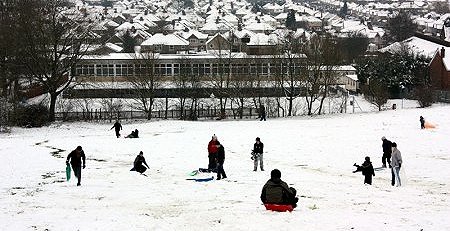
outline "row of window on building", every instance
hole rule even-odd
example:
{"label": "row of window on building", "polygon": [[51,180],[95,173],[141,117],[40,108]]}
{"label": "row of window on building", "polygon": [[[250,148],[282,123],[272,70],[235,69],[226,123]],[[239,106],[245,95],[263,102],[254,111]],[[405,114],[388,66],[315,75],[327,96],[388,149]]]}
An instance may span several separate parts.
{"label": "row of window on building", "polygon": [[269,64],[271,63],[246,64],[204,64],[200,63],[198,64],[163,63],[159,64],[150,65],[132,64],[91,64],[77,65],[74,74],[77,76],[124,76],[143,75],[152,73],[160,75],[171,76],[183,74],[204,75],[212,75],[227,74],[229,73],[238,75],[253,74],[269,75],[272,73],[288,73],[289,69],[293,70],[295,73],[299,73],[301,69],[299,68],[288,68],[286,65],[281,67]]}

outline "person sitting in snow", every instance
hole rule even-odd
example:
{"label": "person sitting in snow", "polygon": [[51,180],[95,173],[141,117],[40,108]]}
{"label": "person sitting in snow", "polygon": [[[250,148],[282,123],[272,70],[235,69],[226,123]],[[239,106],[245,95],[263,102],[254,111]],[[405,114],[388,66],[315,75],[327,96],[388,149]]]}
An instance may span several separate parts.
{"label": "person sitting in snow", "polygon": [[81,146],[79,146],[74,150],[67,156],[66,165],[69,164],[69,160],[75,175],[77,178],[78,179],[77,186],[80,186],[81,184],[81,168],[85,169],[86,159],[86,158],[83,150]]}
{"label": "person sitting in snow", "polygon": [[297,205],[298,199],[296,196],[296,189],[288,186],[288,184],[281,180],[281,172],[277,169],[271,170],[271,177],[266,183],[263,187],[260,198],[264,204],[278,204],[291,205],[294,209]]}
{"label": "person sitting in snow", "polygon": [[357,165],[355,162],[354,166],[358,168],[352,173],[355,173],[359,171],[361,171],[363,176],[365,176],[364,183],[367,184],[371,185],[372,183],[372,176],[375,176],[374,170],[372,164],[370,160],[370,157],[366,156],[365,159],[364,163],[361,165]]}
{"label": "person sitting in snow", "polygon": [[[143,158],[143,153],[141,150],[140,152],[135,159],[134,163],[134,167],[129,171],[136,171],[142,174],[146,171],[149,167],[146,162],[144,156]],[[143,165],[144,163],[145,165],[145,166]],[[145,167],[146,165],[147,167],[147,168]]]}
{"label": "person sitting in snow", "polygon": [[132,133],[128,135],[124,138],[139,138],[138,132],[139,133],[138,129],[135,129],[135,130],[131,132]]}

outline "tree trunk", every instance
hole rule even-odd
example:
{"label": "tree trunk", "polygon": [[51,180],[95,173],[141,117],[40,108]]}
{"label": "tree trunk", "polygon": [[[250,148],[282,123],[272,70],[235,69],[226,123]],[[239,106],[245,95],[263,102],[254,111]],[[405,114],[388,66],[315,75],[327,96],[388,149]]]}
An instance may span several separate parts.
{"label": "tree trunk", "polygon": [[55,120],[55,113],[56,101],[59,94],[60,93],[54,92],[50,92],[50,102],[49,113],[48,118],[49,122],[54,122]]}

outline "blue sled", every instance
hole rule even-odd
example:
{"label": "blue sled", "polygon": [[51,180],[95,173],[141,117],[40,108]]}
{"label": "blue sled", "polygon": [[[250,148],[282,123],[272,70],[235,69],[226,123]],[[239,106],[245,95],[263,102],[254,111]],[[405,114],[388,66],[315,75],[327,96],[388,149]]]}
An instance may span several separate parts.
{"label": "blue sled", "polygon": [[189,178],[185,180],[192,180],[196,182],[205,182],[210,181],[214,179],[213,175],[212,177],[206,178],[199,178],[197,179],[193,178]]}

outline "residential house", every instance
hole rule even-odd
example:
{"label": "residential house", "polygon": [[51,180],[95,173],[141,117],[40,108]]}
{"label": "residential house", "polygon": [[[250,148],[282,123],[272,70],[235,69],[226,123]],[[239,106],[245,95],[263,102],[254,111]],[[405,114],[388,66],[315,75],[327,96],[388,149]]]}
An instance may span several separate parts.
{"label": "residential house", "polygon": [[447,48],[443,47],[437,50],[436,50],[435,54],[429,64],[429,73],[433,88],[437,90],[450,91],[450,55],[446,53],[446,49]]}
{"label": "residential house", "polygon": [[141,43],[141,51],[151,51],[157,53],[170,54],[174,54],[187,51],[189,47],[189,43],[187,40],[176,34],[169,34],[165,35],[160,33],[157,33],[150,38]]}

